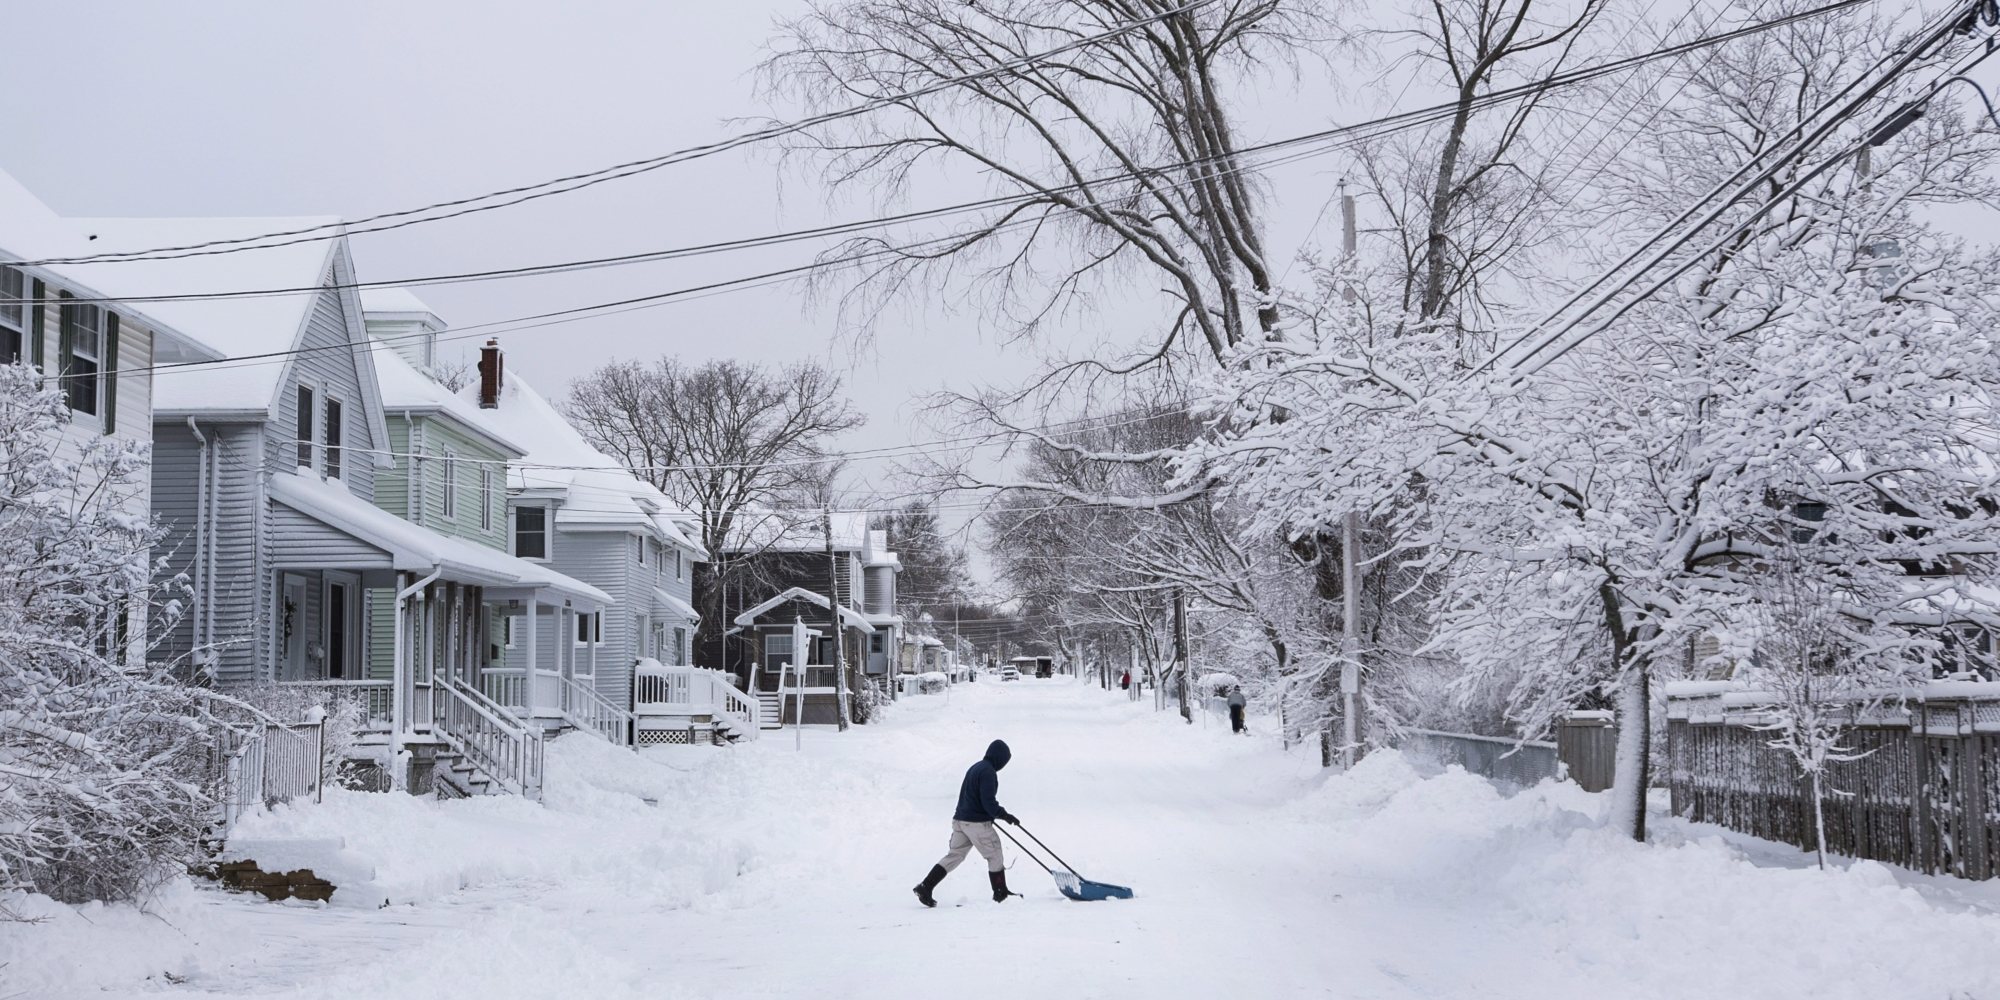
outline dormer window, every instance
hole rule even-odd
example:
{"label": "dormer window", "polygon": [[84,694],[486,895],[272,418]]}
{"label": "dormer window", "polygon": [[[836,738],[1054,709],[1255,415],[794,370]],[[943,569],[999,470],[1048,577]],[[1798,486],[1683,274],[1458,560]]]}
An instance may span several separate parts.
{"label": "dormer window", "polygon": [[548,559],[548,509],[542,506],[520,506],[514,510],[514,553],[517,557],[529,559]]}

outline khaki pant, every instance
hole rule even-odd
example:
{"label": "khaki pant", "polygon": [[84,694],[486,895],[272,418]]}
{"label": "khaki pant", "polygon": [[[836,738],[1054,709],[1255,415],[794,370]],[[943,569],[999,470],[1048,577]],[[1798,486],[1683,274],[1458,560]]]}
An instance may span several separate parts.
{"label": "khaki pant", "polygon": [[1004,870],[1000,836],[992,822],[970,822],[953,820],[948,852],[937,864],[948,872],[953,870],[963,861],[970,850],[975,847],[986,861],[990,873]]}

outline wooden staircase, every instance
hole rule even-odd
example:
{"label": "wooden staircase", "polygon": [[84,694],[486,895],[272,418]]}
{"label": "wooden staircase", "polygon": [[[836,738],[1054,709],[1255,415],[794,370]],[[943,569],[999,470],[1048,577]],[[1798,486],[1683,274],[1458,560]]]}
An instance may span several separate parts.
{"label": "wooden staircase", "polygon": [[762,730],[774,730],[783,728],[781,696],[776,692],[760,692],[756,695],[759,705],[758,728]]}

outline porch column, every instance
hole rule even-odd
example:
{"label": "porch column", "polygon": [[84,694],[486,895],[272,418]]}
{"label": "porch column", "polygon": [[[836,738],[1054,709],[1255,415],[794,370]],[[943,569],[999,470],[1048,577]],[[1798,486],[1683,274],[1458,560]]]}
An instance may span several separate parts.
{"label": "porch column", "polygon": [[536,697],[539,644],[538,640],[539,598],[531,595],[527,603],[526,631],[527,654],[524,680],[523,707],[525,718],[532,721],[537,713]]}

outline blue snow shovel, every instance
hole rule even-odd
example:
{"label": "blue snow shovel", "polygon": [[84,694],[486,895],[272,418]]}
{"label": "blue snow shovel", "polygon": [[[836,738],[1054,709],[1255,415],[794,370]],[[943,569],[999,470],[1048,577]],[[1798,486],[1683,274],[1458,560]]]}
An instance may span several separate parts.
{"label": "blue snow shovel", "polygon": [[1020,851],[1049,873],[1064,896],[1074,901],[1095,901],[1114,898],[1121,899],[1133,898],[1133,890],[1127,887],[1088,880],[1074,873],[1070,866],[1023,826],[1015,826],[1063,868],[1052,868],[996,822],[995,827],[1013,843]]}

